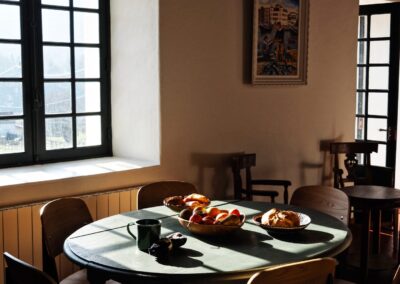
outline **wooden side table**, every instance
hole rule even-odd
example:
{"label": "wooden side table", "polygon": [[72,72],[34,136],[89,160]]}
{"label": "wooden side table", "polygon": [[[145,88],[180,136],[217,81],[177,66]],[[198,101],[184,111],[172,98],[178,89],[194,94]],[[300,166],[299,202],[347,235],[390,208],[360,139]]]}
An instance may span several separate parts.
{"label": "wooden side table", "polygon": [[[342,189],[348,196],[351,204],[361,209],[362,211],[362,218],[360,264],[360,283],[366,283],[368,276],[369,244],[369,232],[371,216],[371,212],[375,211],[378,212],[377,216],[379,217],[379,211],[383,209],[394,209],[400,207],[400,190],[390,187],[367,185],[358,185],[350,187],[346,187]],[[377,250],[376,243],[379,242],[379,222],[375,222],[374,227],[374,236],[375,250]]]}

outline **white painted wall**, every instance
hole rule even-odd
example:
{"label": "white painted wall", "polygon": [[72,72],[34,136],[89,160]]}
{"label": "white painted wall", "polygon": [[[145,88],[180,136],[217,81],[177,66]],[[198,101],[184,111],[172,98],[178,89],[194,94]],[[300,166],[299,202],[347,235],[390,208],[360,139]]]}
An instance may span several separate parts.
{"label": "white painted wall", "polygon": [[242,151],[257,153],[258,164],[254,172],[255,177],[290,179],[293,183],[291,190],[303,185],[318,184],[332,171],[329,167],[330,155],[320,147],[322,141],[333,139],[354,140],[354,124],[358,4],[358,0],[310,0],[308,55],[308,84],[300,86],[254,86],[244,82],[243,77],[248,67],[245,63],[249,53],[246,47],[251,39],[251,10],[246,5],[252,1],[241,0],[112,0],[112,101],[114,154],[123,156],[157,160],[161,155],[160,166],[38,183],[2,187],[0,193],[1,205],[73,195],[126,187],[164,179],[179,179],[194,183],[200,191],[215,199],[233,196],[232,177],[228,162],[229,155]]}
{"label": "white painted wall", "polygon": [[134,158],[142,160],[148,160],[158,164],[160,160],[160,87],[159,64],[159,13],[157,0],[111,0],[111,34],[112,50],[111,54],[112,62],[111,74],[112,88],[112,120],[113,142],[113,152],[116,157]]}

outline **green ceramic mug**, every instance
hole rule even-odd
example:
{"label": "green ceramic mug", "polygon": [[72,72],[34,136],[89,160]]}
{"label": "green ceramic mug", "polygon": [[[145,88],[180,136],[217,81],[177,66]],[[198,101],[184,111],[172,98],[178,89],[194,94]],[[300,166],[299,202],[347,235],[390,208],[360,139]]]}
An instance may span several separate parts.
{"label": "green ceramic mug", "polygon": [[[141,219],[135,222],[128,223],[126,228],[129,234],[136,240],[138,248],[143,251],[147,251],[149,247],[160,239],[161,221],[156,219]],[[137,235],[133,234],[129,227],[136,224],[137,230]]]}

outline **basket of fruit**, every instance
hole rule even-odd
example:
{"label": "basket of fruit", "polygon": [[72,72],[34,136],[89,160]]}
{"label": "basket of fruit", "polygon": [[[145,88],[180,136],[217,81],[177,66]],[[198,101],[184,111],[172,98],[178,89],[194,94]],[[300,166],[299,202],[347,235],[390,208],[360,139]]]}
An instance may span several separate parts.
{"label": "basket of fruit", "polygon": [[220,209],[216,207],[210,207],[206,208],[200,206],[193,209],[188,208],[181,211],[178,219],[180,224],[189,231],[194,234],[210,236],[227,234],[237,230],[241,228],[244,223],[245,219],[245,215],[235,208],[230,210],[226,210]]}
{"label": "basket of fruit", "polygon": [[186,196],[174,196],[168,197],[163,200],[163,204],[167,207],[174,211],[179,212],[183,210],[184,209],[189,208],[193,209],[196,207],[205,207],[209,205],[211,200],[207,197],[203,195],[197,193],[193,193]]}

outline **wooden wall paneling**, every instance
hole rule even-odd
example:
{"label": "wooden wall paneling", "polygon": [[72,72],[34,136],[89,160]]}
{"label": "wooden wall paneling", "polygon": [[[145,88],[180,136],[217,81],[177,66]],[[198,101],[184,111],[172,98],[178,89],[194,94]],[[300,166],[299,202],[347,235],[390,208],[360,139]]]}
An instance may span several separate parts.
{"label": "wooden wall paneling", "polygon": [[131,194],[131,211],[136,210],[137,210],[137,193],[138,189],[136,188],[134,188],[130,190]]}
{"label": "wooden wall paneling", "polygon": [[119,192],[114,192],[116,193],[111,193],[108,195],[109,201],[109,208],[108,215],[110,216],[121,213],[120,212],[120,197]]}
{"label": "wooden wall paneling", "polygon": [[40,205],[36,205],[32,206],[32,226],[33,248],[33,265],[41,270],[42,270],[43,266],[42,251],[42,238],[40,214],[40,211],[41,207],[45,204],[38,204]]}
{"label": "wooden wall paneling", "polygon": [[33,264],[33,246],[32,223],[32,209],[31,205],[26,207],[22,207],[17,209],[18,227],[18,240],[19,254],[19,258],[28,263]]}
{"label": "wooden wall paneling", "polygon": [[17,257],[19,257],[18,240],[18,222],[17,209],[9,209],[3,211],[3,239],[4,251],[6,251],[12,254]]}
{"label": "wooden wall paneling", "polygon": [[0,211],[0,251],[1,255],[0,258],[0,283],[3,284],[4,282],[4,269],[5,263],[4,265],[3,251],[4,253],[3,244],[3,232],[4,234],[3,227],[3,213],[4,212]]}
{"label": "wooden wall paneling", "polygon": [[97,195],[97,219],[101,219],[106,217],[109,216],[109,204],[108,199],[109,195],[107,194],[100,194],[102,195]]}
{"label": "wooden wall paneling", "polygon": [[128,191],[122,191],[119,193],[120,205],[120,213],[131,211],[131,194],[130,190],[126,190]]}
{"label": "wooden wall paneling", "polygon": [[97,196],[87,196],[82,198],[85,202],[88,207],[88,208],[93,219],[93,220],[97,220]]}

